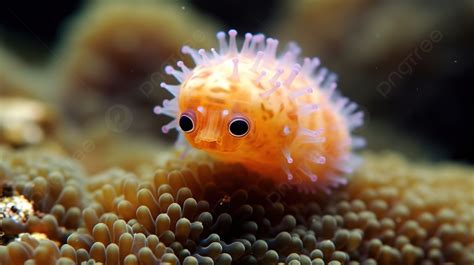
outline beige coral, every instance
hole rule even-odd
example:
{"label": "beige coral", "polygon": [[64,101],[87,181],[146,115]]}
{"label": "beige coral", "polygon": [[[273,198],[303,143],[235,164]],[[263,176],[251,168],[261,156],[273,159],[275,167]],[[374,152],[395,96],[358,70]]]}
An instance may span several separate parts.
{"label": "beige coral", "polygon": [[0,97],[0,143],[7,144],[13,146],[23,146],[44,143],[47,138],[51,138],[54,133],[55,123],[56,117],[50,106],[42,102],[30,99],[17,97]]}
{"label": "beige coral", "polygon": [[14,151],[1,147],[0,152],[0,181],[3,190],[11,184],[14,190],[12,195],[21,195],[33,204],[35,214],[30,216],[23,222],[18,222],[8,217],[0,220],[0,229],[4,235],[13,236],[22,233],[44,233],[49,238],[60,242],[65,241],[69,231],[77,229],[81,224],[80,215],[86,199],[82,187],[85,175],[78,164],[51,151],[43,150]]}
{"label": "beige coral", "polygon": [[[58,52],[53,61],[52,67],[55,74],[55,86],[62,96],[68,111],[82,121],[90,121],[98,117],[102,121],[102,116],[111,105],[118,102],[132,108],[136,115],[142,116],[141,120],[135,120],[133,128],[150,129],[151,110],[156,102],[168,96],[158,85],[167,77],[161,74],[165,65],[180,57],[180,49],[184,43],[200,47],[211,47],[210,37],[215,34],[214,24],[188,9],[183,10],[180,5],[165,1],[93,1],[86,4],[78,17],[72,20]],[[87,105],[80,103],[87,101]]]}
{"label": "beige coral", "polygon": [[409,163],[397,154],[365,154],[365,164],[351,178],[348,186],[334,191],[331,195],[302,195],[294,191],[292,187],[277,186],[265,179],[258,178],[236,165],[215,164],[204,157],[181,160],[170,160],[156,171],[135,175],[118,169],[88,178],[86,188],[91,195],[91,204],[82,211],[83,225],[70,235],[61,247],[24,235],[20,240],[0,249],[4,253],[23,253],[19,262],[9,259],[2,260],[7,264],[20,264],[27,259],[32,264],[47,264],[39,259],[49,253],[59,265],[71,262],[93,261],[108,264],[154,264],[159,261],[164,262],[188,264],[272,264],[280,262],[291,264],[441,264],[448,261],[457,264],[473,264],[474,216],[470,209],[474,202],[471,192],[474,181],[472,168],[455,165],[424,165]]}

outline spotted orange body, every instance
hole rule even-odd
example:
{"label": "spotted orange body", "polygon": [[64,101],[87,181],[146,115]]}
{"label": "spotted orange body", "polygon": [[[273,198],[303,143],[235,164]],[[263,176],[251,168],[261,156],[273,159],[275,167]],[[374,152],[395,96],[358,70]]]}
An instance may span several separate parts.
{"label": "spotted orange body", "polygon": [[356,111],[357,106],[336,92],[336,75],[321,67],[317,58],[303,58],[302,65],[298,64],[300,49],[293,43],[280,55],[277,54],[278,40],[270,38],[266,38],[261,34],[254,35],[247,33],[240,50],[237,45],[236,30],[230,30],[227,35],[222,32],[218,33],[219,50],[212,49],[208,52],[202,49],[197,51],[186,46],[182,48],[183,53],[189,54],[196,64],[194,68],[189,68],[181,61],[177,63],[179,70],[167,65],[165,71],[176,78],[180,84],[172,85],[162,83],[162,87],[166,89],[176,97],[171,100],[165,100],[162,106],[155,107],[155,113],[169,115],[175,119],[163,127],[164,133],[174,128],[180,129],[182,137],[193,147],[205,151],[218,160],[240,163],[251,170],[279,181],[293,183],[309,191],[321,190],[329,192],[329,188],[346,183],[344,175],[352,170],[354,161],[352,149],[363,145],[363,139],[351,135],[351,130],[362,124],[362,112]]}

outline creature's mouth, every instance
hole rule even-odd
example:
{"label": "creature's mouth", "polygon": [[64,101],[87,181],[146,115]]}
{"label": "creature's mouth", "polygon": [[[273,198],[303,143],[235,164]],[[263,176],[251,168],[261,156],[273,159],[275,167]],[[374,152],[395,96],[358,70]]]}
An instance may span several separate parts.
{"label": "creature's mouth", "polygon": [[228,155],[229,154],[235,152],[235,148],[231,147],[227,147],[220,144],[214,141],[215,142],[201,142],[198,146],[194,146],[197,148],[204,151],[215,154],[215,155],[224,154]]}
{"label": "creature's mouth", "polygon": [[210,151],[214,151],[219,149],[219,145],[218,145],[217,141],[212,141],[208,142],[200,142],[200,147],[198,148]]}

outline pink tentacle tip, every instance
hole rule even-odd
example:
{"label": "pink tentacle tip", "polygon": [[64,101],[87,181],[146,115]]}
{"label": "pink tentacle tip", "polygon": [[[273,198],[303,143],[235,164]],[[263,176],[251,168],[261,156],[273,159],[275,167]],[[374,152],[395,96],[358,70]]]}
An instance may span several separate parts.
{"label": "pink tentacle tip", "polygon": [[[164,108],[165,107],[166,107],[170,105],[170,100],[167,99],[163,100],[163,104],[162,102]],[[164,84],[163,82],[162,84]]]}
{"label": "pink tentacle tip", "polygon": [[161,129],[164,134],[168,134],[169,133],[169,129],[168,126],[164,125],[164,127],[163,125]]}
{"label": "pink tentacle tip", "polygon": [[294,177],[293,176],[290,172],[287,176],[287,177],[289,181],[293,180]]}
{"label": "pink tentacle tip", "polygon": [[168,66],[165,67],[165,72],[168,74],[170,74],[174,72],[174,71],[173,67],[168,65]]}
{"label": "pink tentacle tip", "polygon": [[156,115],[160,115],[162,111],[162,108],[159,106],[155,106],[153,110],[153,111]]}
{"label": "pink tentacle tip", "polygon": [[188,46],[183,46],[181,49],[182,53],[188,53],[190,51],[190,47]]}
{"label": "pink tentacle tip", "polygon": [[225,38],[226,34],[224,33],[226,32],[220,31],[216,34],[217,38],[221,39],[219,38]]}

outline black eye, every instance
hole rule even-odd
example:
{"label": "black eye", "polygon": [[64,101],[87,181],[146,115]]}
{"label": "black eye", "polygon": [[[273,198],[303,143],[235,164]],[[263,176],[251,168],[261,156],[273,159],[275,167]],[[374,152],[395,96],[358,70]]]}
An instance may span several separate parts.
{"label": "black eye", "polygon": [[248,133],[249,129],[249,122],[243,118],[234,118],[229,124],[229,131],[231,134],[232,135],[236,137],[240,137],[244,136]]}
{"label": "black eye", "polygon": [[194,122],[192,117],[188,114],[182,114],[179,120],[179,125],[182,131],[189,133],[193,131],[194,129]]}

